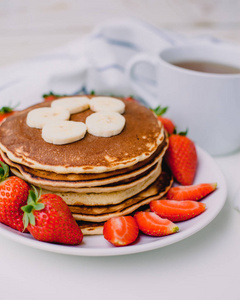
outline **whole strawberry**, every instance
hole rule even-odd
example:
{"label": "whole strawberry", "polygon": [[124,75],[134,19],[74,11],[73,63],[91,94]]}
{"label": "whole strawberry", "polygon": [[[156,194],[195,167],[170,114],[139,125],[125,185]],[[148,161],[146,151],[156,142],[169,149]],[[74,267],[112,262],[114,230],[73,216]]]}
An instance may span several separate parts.
{"label": "whole strawberry", "polygon": [[159,120],[163,125],[165,129],[168,133],[169,135],[174,133],[175,127],[174,123],[168,118],[162,116],[166,113],[167,109],[169,108],[167,107],[162,108],[161,106],[157,106],[153,111],[158,117]]}
{"label": "whole strawberry", "polygon": [[52,194],[44,194],[39,197],[35,188],[34,191],[30,189],[27,205],[21,208],[24,212],[24,217],[23,219],[25,228],[27,228],[34,238],[40,241],[56,243],[70,245],[77,245],[81,243],[83,238],[82,232],[80,228],[77,224],[71,213],[69,208],[62,198],[56,195]]}
{"label": "whole strawberry", "polygon": [[27,202],[29,187],[27,183],[21,179],[15,176],[9,176],[9,167],[2,162],[0,162],[1,166],[0,171],[0,182],[1,180],[0,189],[0,222],[10,227],[19,231],[24,231],[23,218],[23,211],[21,210],[21,206],[25,205]]}
{"label": "whole strawberry", "polygon": [[197,168],[197,154],[195,145],[186,135],[188,131],[177,134],[170,135],[169,140],[169,146],[166,152],[165,159],[176,181],[183,185],[191,185],[194,180]]}
{"label": "whole strawberry", "polygon": [[0,108],[0,122],[1,122],[6,118],[14,114],[17,111],[13,110],[17,107],[11,107],[4,106]]}
{"label": "whole strawberry", "polygon": [[127,101],[134,102],[138,102],[133,96],[129,96],[124,99]]}
{"label": "whole strawberry", "polygon": [[55,94],[52,92],[47,93],[49,94],[45,94],[42,96],[45,102],[54,100],[58,98],[66,96],[67,95],[61,95]]}

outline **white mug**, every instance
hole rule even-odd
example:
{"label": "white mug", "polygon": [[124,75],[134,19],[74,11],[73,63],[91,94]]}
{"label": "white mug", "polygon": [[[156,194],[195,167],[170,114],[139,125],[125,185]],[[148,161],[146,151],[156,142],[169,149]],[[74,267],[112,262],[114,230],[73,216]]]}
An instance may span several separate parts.
{"label": "white mug", "polygon": [[163,107],[168,106],[166,117],[173,119],[178,131],[188,129],[188,136],[200,146],[213,155],[220,155],[227,154],[240,149],[240,74],[217,74],[194,71],[173,65],[173,63],[184,61],[200,61],[217,63],[232,66],[240,69],[240,48],[221,44],[211,45],[188,45],[168,48],[161,51],[156,57],[145,54],[140,54],[136,56],[130,61],[127,71],[129,81],[135,94],[143,98],[152,107],[160,105]]}

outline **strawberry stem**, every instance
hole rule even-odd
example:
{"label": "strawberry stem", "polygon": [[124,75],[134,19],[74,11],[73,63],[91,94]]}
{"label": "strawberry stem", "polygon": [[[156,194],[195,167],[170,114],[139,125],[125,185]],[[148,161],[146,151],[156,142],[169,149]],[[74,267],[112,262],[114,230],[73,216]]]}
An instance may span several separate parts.
{"label": "strawberry stem", "polygon": [[35,219],[34,214],[33,214],[36,209],[38,211],[44,209],[45,205],[42,203],[40,203],[38,202],[41,196],[41,189],[40,191],[40,195],[37,190],[34,186],[32,186],[33,190],[30,190],[29,193],[27,201],[27,205],[26,205],[20,208],[24,211],[23,220],[24,228],[23,232],[26,229],[29,224],[29,223],[34,226],[35,226]]}
{"label": "strawberry stem", "polygon": [[8,165],[7,165],[1,161],[0,162],[1,166],[0,167],[0,182],[4,181],[8,176],[9,178],[9,169]]}

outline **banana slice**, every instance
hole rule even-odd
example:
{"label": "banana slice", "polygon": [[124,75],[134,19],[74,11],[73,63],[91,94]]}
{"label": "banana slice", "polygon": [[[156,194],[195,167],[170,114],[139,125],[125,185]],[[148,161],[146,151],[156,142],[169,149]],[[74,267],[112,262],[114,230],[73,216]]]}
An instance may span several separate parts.
{"label": "banana slice", "polygon": [[51,107],[58,107],[63,108],[66,110],[67,110],[72,114],[76,113],[81,112],[89,108],[90,104],[88,103],[90,102],[88,98],[86,97],[67,97],[62,99],[56,100],[51,103]]}
{"label": "banana slice", "polygon": [[26,121],[28,126],[34,128],[39,128],[41,129],[48,122],[54,120],[60,120],[62,121],[67,120],[70,118],[70,114],[68,111],[61,108],[42,107],[44,108],[38,108],[33,110],[28,113]]}
{"label": "banana slice", "polygon": [[90,100],[90,109],[95,112],[106,111],[111,111],[120,113],[120,114],[124,113],[125,110],[125,106],[124,102],[118,99],[110,97],[95,97]]}
{"label": "banana slice", "polygon": [[103,111],[105,112],[100,112],[94,113],[87,117],[86,120],[87,129],[89,133],[95,136],[104,137],[110,137],[119,134],[123,129],[125,125],[125,119],[121,114],[114,112],[109,112]]}
{"label": "banana slice", "polygon": [[85,136],[87,128],[85,124],[81,122],[67,121],[52,121],[54,122],[49,122],[43,127],[42,132],[42,137],[46,142],[51,143],[57,145],[61,145],[71,143],[77,141],[81,139]]}

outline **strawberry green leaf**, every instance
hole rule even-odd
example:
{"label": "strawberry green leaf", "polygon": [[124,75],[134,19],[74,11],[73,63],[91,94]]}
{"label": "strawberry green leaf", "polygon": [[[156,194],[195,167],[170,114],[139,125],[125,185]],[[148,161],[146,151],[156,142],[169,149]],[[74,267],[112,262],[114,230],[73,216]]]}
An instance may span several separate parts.
{"label": "strawberry green leaf", "polygon": [[47,94],[43,94],[42,97],[45,98],[49,96],[54,96],[54,95],[51,91]]}
{"label": "strawberry green leaf", "polygon": [[179,132],[178,135],[182,136],[186,136],[188,132],[188,129],[185,129],[187,130],[183,132]]}
{"label": "strawberry green leaf", "polygon": [[27,214],[24,213],[23,218],[23,222],[24,228],[23,232],[24,232],[28,225],[29,221]]}
{"label": "strawberry green leaf", "polygon": [[31,213],[27,216],[29,217],[29,221],[31,225],[35,226],[35,218],[33,214],[34,213]]}
{"label": "strawberry green leaf", "polygon": [[41,196],[41,192],[39,196],[39,194],[35,186],[32,186],[33,190],[30,190],[29,193],[27,201],[27,205],[26,205],[20,208],[24,211],[23,221],[24,225],[24,230],[26,229],[29,224],[29,223],[34,226],[35,225],[35,221],[34,212],[36,210],[38,211],[44,209],[45,205],[42,203],[40,203],[38,202]]}
{"label": "strawberry green leaf", "polygon": [[44,209],[45,205],[42,203],[38,203],[34,206],[34,210],[38,210],[36,211]]}
{"label": "strawberry green leaf", "polygon": [[22,209],[24,213],[23,218],[24,230],[23,230],[24,232],[27,227],[28,227],[30,221],[30,224],[35,225],[35,220],[34,216],[32,212],[33,208],[31,205],[26,205],[20,208]]}
{"label": "strawberry green leaf", "polygon": [[8,177],[9,177],[9,169],[8,165],[7,165],[1,161],[0,162],[0,166],[1,164],[0,169],[0,182],[3,181]]}
{"label": "strawberry green leaf", "polygon": [[13,108],[9,107],[5,107],[5,106],[0,109],[0,114],[3,114],[8,113],[13,111]]}
{"label": "strawberry green leaf", "polygon": [[14,111],[15,109],[19,104],[18,102],[16,105],[12,107],[10,103],[9,106],[4,106],[1,108],[0,109],[0,114],[4,114],[9,113]]}
{"label": "strawberry green leaf", "polygon": [[63,95],[53,93],[51,90],[48,94],[43,94],[42,97],[45,98],[51,96],[58,97],[56,98],[63,97],[68,96],[66,95],[65,95],[61,94]]}
{"label": "strawberry green leaf", "polygon": [[161,106],[157,106],[155,109],[151,109],[157,116],[161,116],[166,113],[166,112],[168,109],[168,107],[166,107],[162,108]]}
{"label": "strawberry green leaf", "polygon": [[24,212],[23,218],[24,230],[22,231],[26,231],[25,230],[29,224],[30,223],[31,225],[35,225],[35,218],[33,212],[33,207],[29,205],[26,205],[21,208]]}
{"label": "strawberry green leaf", "polygon": [[33,206],[29,205],[26,205],[21,208],[21,209],[28,214],[32,212]]}
{"label": "strawberry green leaf", "polygon": [[29,192],[28,199],[27,201],[28,205],[34,205],[35,201],[36,203],[37,197],[37,195],[33,192],[35,191],[30,190]]}

